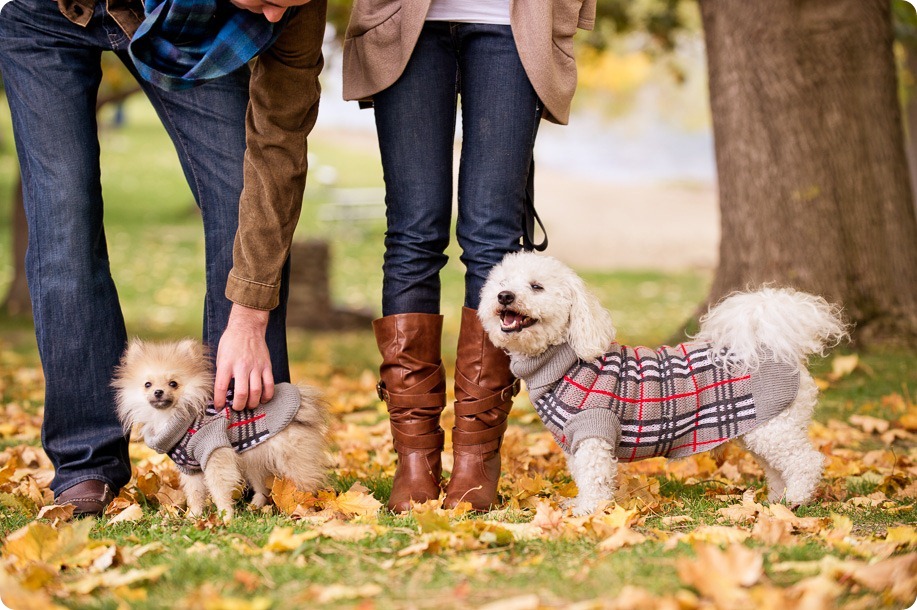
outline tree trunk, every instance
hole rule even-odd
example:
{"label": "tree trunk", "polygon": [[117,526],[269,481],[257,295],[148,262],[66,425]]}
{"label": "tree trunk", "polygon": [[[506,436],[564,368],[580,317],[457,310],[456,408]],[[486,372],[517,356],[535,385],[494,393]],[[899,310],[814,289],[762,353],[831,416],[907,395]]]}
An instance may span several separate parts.
{"label": "tree trunk", "polygon": [[[25,258],[28,241],[28,227],[24,209],[22,193],[22,179],[20,174],[14,189],[12,207],[13,230],[12,243],[12,253],[14,265],[14,274],[2,306],[3,311],[10,316],[31,316],[31,304],[25,272]],[[135,93],[141,90],[138,84],[98,97],[96,107],[97,112],[107,104],[112,103],[122,102]]]}
{"label": "tree trunk", "polygon": [[2,307],[6,314],[10,316],[31,316],[31,303],[25,273],[25,256],[28,240],[28,228],[23,203],[22,191],[23,187],[21,177],[18,177],[14,188],[12,206],[12,250],[14,266],[14,274]]}
{"label": "tree trunk", "polygon": [[913,192],[917,187],[917,83],[913,82],[917,79],[917,45],[911,44],[905,44],[905,66],[910,75],[912,81],[908,91],[906,104],[904,110],[906,141],[906,148],[909,166],[909,173],[913,196],[917,199],[917,192]]}
{"label": "tree trunk", "polygon": [[848,319],[856,324],[854,337],[862,344],[901,344],[917,347],[917,221],[910,188],[892,48],[893,35],[889,0],[700,0],[706,42],[721,212],[720,262],[710,294],[710,303],[734,290],[769,282],[795,287],[843,304]]}

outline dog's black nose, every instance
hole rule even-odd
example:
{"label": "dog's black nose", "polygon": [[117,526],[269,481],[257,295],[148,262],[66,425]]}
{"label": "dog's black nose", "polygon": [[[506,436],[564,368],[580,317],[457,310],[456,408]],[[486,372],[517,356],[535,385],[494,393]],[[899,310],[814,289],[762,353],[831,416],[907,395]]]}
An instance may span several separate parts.
{"label": "dog's black nose", "polygon": [[509,291],[503,291],[499,293],[497,298],[499,303],[502,305],[507,306],[514,302],[515,296],[513,292]]}
{"label": "dog's black nose", "polygon": [[163,390],[159,389],[158,389],[154,391],[154,395],[157,399],[162,397],[164,393]]}

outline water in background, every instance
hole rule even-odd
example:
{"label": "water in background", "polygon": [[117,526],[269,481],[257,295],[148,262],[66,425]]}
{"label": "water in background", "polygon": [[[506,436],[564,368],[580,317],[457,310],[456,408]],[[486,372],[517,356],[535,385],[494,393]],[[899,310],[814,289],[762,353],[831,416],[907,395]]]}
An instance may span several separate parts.
{"label": "water in background", "polygon": [[[679,51],[678,62],[686,77],[684,84],[677,84],[666,77],[662,69],[657,70],[652,79],[625,96],[600,92],[580,91],[577,95],[569,126],[560,126],[543,121],[536,144],[536,162],[542,166],[595,180],[622,184],[660,182],[686,182],[712,184],[715,180],[713,142],[708,118],[703,47],[695,41],[688,41]],[[323,94],[319,121],[321,127],[374,132],[372,110],[360,110],[355,102],[343,102],[341,95],[341,52],[329,44],[326,50],[326,67],[323,74]],[[460,124],[456,133],[461,134]]]}

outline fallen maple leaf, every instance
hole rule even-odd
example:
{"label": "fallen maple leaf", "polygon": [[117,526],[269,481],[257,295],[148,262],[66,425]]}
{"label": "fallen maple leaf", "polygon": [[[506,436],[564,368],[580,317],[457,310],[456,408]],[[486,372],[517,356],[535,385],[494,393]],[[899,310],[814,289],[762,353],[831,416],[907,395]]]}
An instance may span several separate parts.
{"label": "fallen maple leaf", "polygon": [[363,516],[375,515],[383,505],[371,495],[368,489],[356,483],[348,491],[341,494],[335,498],[329,507],[326,503],[326,508],[331,508],[348,516],[360,515]]}
{"label": "fallen maple leaf", "polygon": [[665,547],[667,549],[675,548],[679,542],[695,543],[700,542],[718,545],[731,544],[743,542],[751,535],[749,531],[739,528],[723,526],[711,526],[703,525],[690,532],[683,534],[675,534],[666,542]]}
{"label": "fallen maple leaf", "polygon": [[89,538],[89,533],[93,526],[93,520],[84,520],[71,524],[66,524],[58,530],[46,523],[35,521],[12,533],[8,536],[0,553],[4,557],[15,558],[15,564],[22,568],[33,562],[41,562],[58,570],[87,545]]}
{"label": "fallen maple leaf", "polygon": [[37,518],[43,518],[53,522],[54,521],[68,521],[72,519],[75,510],[75,506],[71,504],[65,505],[50,505],[42,507],[38,513]]}
{"label": "fallen maple leaf", "polygon": [[345,584],[335,584],[327,586],[315,585],[311,586],[308,591],[308,595],[313,598],[316,602],[325,604],[339,601],[362,599],[375,597],[382,593],[383,590],[381,586],[374,584],[367,584],[356,586]]}
{"label": "fallen maple leaf", "polygon": [[644,535],[634,531],[627,527],[620,527],[612,534],[600,542],[597,546],[597,550],[608,552],[617,550],[625,546],[630,546],[643,543],[647,539]]}
{"label": "fallen maple leaf", "polygon": [[859,365],[859,358],[857,354],[849,355],[837,355],[832,359],[831,372],[826,375],[830,381],[835,382],[849,375],[856,370]]}
{"label": "fallen maple leaf", "polygon": [[875,563],[867,564],[860,562],[844,562],[839,570],[860,584],[874,591],[886,592],[899,602],[912,603],[917,593],[917,552],[906,555],[893,557]]}
{"label": "fallen maple leaf", "polygon": [[696,544],[694,548],[697,558],[680,557],[676,562],[676,570],[682,582],[693,587],[705,597],[724,607],[735,607],[741,605],[748,597],[742,588],[751,586],[758,582],[763,574],[763,558],[761,553],[738,544],[732,544],[724,551],[714,545]]}
{"label": "fallen maple leaf", "polygon": [[108,521],[109,525],[126,522],[133,522],[141,520],[143,517],[143,512],[141,507],[137,504],[131,504]]}
{"label": "fallen maple leaf", "polygon": [[550,502],[546,500],[539,500],[536,505],[536,510],[535,515],[531,522],[532,525],[539,528],[545,533],[553,533],[562,531],[564,526],[564,512],[561,510],[552,506]]}
{"label": "fallen maple leaf", "polygon": [[899,527],[890,527],[888,528],[885,540],[888,542],[892,542],[901,547],[912,547],[917,546],[917,530],[911,526],[901,526]]}
{"label": "fallen maple leaf", "polygon": [[92,574],[81,578],[73,582],[67,583],[67,589],[76,594],[86,595],[100,588],[112,588],[123,587],[140,582],[155,582],[168,570],[168,566],[162,565],[143,570],[139,569],[133,569],[123,572],[108,571],[100,574]]}
{"label": "fallen maple leaf", "polygon": [[0,606],[6,610],[10,608],[17,610],[66,610],[66,607],[56,604],[47,592],[41,588],[25,588],[4,570],[0,568]]}
{"label": "fallen maple leaf", "polygon": [[316,498],[313,494],[299,491],[292,482],[283,479],[275,478],[271,488],[271,498],[278,509],[287,515],[291,515],[298,507],[311,508],[316,502]]}
{"label": "fallen maple leaf", "polygon": [[788,545],[792,544],[796,541],[792,535],[792,526],[789,522],[773,518],[766,515],[762,515],[757,520],[752,530],[752,538],[769,545]]}
{"label": "fallen maple leaf", "polygon": [[870,416],[858,414],[849,416],[848,421],[852,424],[860,428],[868,434],[880,434],[888,431],[890,425],[889,421]]}

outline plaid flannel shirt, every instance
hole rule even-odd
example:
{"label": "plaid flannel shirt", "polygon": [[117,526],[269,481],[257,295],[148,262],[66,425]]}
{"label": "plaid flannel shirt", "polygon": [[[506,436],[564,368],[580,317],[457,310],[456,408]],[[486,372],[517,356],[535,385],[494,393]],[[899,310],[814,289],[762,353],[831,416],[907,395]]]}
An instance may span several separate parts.
{"label": "plaid flannel shirt", "polygon": [[279,23],[271,23],[261,15],[236,7],[225,0],[147,0],[144,5],[146,17],[137,29],[129,46],[129,52],[141,77],[158,87],[167,90],[181,90],[190,88],[235,71],[273,44],[292,12],[288,9]]}
{"label": "plaid flannel shirt", "polygon": [[[712,354],[708,343],[688,343],[656,349],[613,344],[608,352],[594,362],[577,361],[556,378],[556,384],[543,388],[533,401],[537,413],[565,451],[574,451],[585,438],[602,438],[614,447],[619,460],[630,461],[657,456],[681,457],[705,451],[748,432],[781,413],[795,399],[799,385],[799,370],[792,366],[766,360],[755,372],[733,376],[728,365]],[[569,350],[559,350],[556,357],[569,356]]]}

